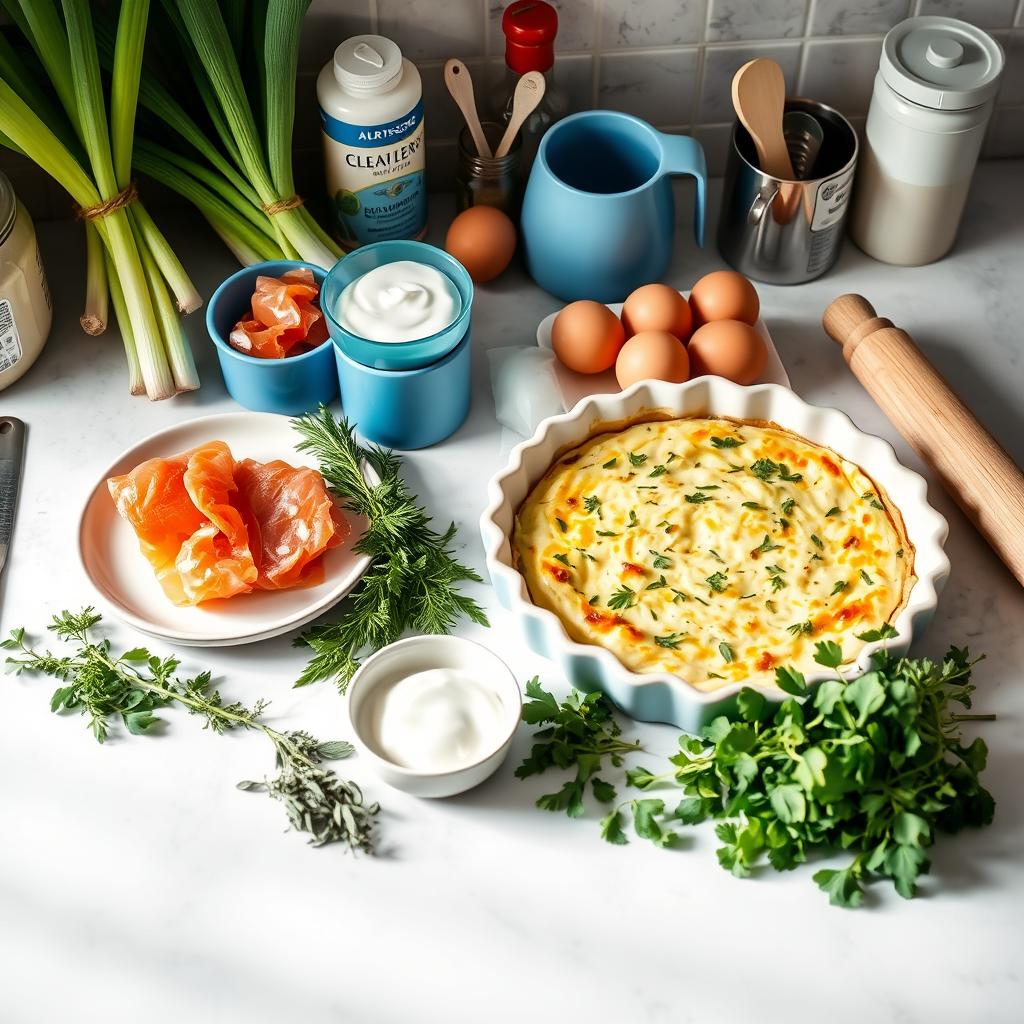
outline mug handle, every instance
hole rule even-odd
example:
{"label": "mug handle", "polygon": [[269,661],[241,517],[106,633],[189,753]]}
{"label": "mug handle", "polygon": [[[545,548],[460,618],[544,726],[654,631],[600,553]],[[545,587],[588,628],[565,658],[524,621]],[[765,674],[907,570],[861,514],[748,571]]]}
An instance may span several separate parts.
{"label": "mug handle", "polygon": [[663,145],[665,173],[672,175],[686,174],[695,178],[696,188],[694,230],[697,245],[703,248],[704,240],[706,187],[706,178],[707,172],[705,155],[701,144],[690,136],[659,133]]}

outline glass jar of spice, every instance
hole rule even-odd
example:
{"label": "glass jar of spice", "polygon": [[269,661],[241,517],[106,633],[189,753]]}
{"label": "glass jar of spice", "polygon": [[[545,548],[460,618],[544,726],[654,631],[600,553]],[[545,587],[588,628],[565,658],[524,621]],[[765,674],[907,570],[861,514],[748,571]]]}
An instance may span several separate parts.
{"label": "glass jar of spice", "polygon": [[8,178],[0,172],[0,390],[13,383],[26,372],[41,352],[49,333],[52,319],[52,306],[31,218],[24,206],[18,201]]}
{"label": "glass jar of spice", "polygon": [[[501,210],[515,222],[518,218],[523,189],[523,180],[521,169],[522,139],[517,136],[507,154],[500,158],[483,158],[476,150],[468,129],[463,127],[458,140],[456,179],[456,203],[459,212],[476,205],[487,205]],[[484,121],[481,126],[492,152],[497,148],[504,132],[504,126],[496,122]]]}

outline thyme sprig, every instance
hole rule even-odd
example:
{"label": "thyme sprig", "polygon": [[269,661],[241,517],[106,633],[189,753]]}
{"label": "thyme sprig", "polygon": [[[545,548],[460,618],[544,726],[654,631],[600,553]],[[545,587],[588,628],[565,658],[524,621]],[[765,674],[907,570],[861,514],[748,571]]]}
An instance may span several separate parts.
{"label": "thyme sprig", "polygon": [[237,702],[225,704],[208,671],[186,679],[176,675],[180,662],[172,656],[160,658],[141,646],[115,656],[108,639],[95,639],[91,632],[102,617],[89,606],[76,614],[65,610],[53,619],[48,629],[71,647],[71,653],[61,654],[38,650],[27,641],[25,628],[14,629],[0,647],[14,653],[5,660],[10,672],[47,675],[62,683],[52,694],[50,706],[53,712],[77,712],[87,718],[94,737],[103,744],[117,719],[133,735],[153,734],[164,723],[157,711],[177,704],[206,720],[203,727],[220,734],[237,729],[260,731],[274,747],[277,771],[272,777],[239,783],[240,789],[261,791],[284,804],[292,829],[308,833],[313,846],[342,841],[351,849],[372,852],[374,826],[380,805],[365,803],[359,787],[321,766],[323,761],[347,758],[354,750],[346,741],[322,742],[301,729],[282,732],[260,720],[268,702],[259,699],[251,708]]}
{"label": "thyme sprig", "polygon": [[[339,607],[339,621],[314,627],[297,638],[296,646],[309,646],[314,654],[296,683],[297,687],[321,680],[333,680],[344,693],[364,651],[376,650],[400,638],[407,629],[429,634],[449,633],[462,616],[480,625],[490,625],[478,602],[458,592],[461,582],[482,582],[477,572],[457,560],[451,547],[458,531],[453,522],[442,532],[435,531],[430,517],[400,476],[400,459],[392,452],[374,445],[360,446],[347,419],[336,419],[324,406],[315,414],[307,414],[292,422],[303,439],[297,447],[314,455],[330,490],[343,500],[345,510],[367,519],[367,531],[352,549],[372,558],[366,574]],[[362,472],[365,464],[379,477],[379,483],[369,483]]]}

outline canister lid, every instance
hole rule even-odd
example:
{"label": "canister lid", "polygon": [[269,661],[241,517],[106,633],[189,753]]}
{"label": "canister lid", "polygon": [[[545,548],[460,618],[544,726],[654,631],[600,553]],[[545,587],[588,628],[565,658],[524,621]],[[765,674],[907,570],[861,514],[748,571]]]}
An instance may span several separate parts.
{"label": "canister lid", "polygon": [[997,42],[983,30],[953,18],[927,16],[908,19],[895,26],[885,36],[880,62],[880,72],[884,81],[899,95],[912,102],[934,109],[962,110],[982,105],[996,93],[1004,63],[1003,51]]}
{"label": "canister lid", "polygon": [[388,38],[378,35],[366,34],[351,37],[340,44],[334,53],[334,73],[339,84],[346,90],[356,92],[372,92],[381,90],[401,75],[403,67],[402,53],[398,45]]}
{"label": "canister lid", "polygon": [[11,184],[6,175],[0,172],[0,246],[6,241],[12,230],[17,216],[17,200]]}

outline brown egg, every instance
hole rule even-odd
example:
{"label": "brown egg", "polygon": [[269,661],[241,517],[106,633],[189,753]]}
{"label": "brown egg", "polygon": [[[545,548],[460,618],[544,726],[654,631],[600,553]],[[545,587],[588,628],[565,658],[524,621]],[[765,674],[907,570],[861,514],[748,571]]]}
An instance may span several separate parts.
{"label": "brown egg", "polygon": [[723,377],[743,385],[752,384],[759,378],[764,369],[767,359],[767,349],[763,340],[756,330],[747,323],[735,320],[722,320],[705,324],[696,330],[690,340],[688,348],[693,376],[709,374]]}
{"label": "brown egg", "polygon": [[496,277],[505,270],[512,258],[516,245],[516,229],[509,217],[501,211],[487,206],[475,206],[465,210],[454,219],[448,229],[445,244],[446,251],[464,266],[475,283],[484,283]]}
{"label": "brown egg", "polygon": [[751,325],[755,324],[759,316],[759,300],[756,290],[749,280],[737,272],[724,270],[707,274],[694,284],[689,297],[695,327],[718,320],[739,320]]}
{"label": "brown egg", "polygon": [[626,342],[619,353],[615,366],[616,378],[623,390],[638,381],[650,379],[681,383],[688,379],[690,362],[686,348],[674,335],[664,331],[647,331],[636,334]]}
{"label": "brown egg", "polygon": [[674,289],[659,283],[652,283],[634,290],[625,301],[621,315],[627,338],[639,333],[650,331],[666,331],[685,343],[692,330],[692,313],[687,299]]}
{"label": "brown egg", "polygon": [[557,357],[568,368],[580,373],[591,374],[604,372],[613,366],[626,338],[619,318],[606,306],[593,300],[579,300],[564,307],[557,316],[552,326],[552,346]]}

